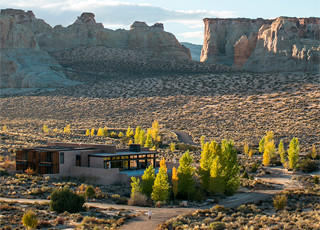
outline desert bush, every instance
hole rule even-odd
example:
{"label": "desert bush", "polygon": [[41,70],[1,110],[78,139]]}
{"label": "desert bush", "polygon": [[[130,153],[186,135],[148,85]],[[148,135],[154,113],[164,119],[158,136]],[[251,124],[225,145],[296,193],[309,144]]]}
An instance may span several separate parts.
{"label": "desert bush", "polygon": [[175,221],[172,223],[172,227],[176,228],[177,227],[182,225],[184,224],[180,221]]}
{"label": "desert bush", "polygon": [[125,223],[125,219],[127,218],[123,217],[121,218],[120,218],[116,221],[116,225],[119,226],[120,226]]}
{"label": "desert bush", "polygon": [[56,218],[54,222],[57,224],[63,225],[65,222],[65,218],[61,216],[60,216]]}
{"label": "desert bush", "polygon": [[314,179],[314,183],[317,184],[319,184],[319,176],[315,175]]}
{"label": "desert bush", "polygon": [[255,171],[256,173],[260,165],[259,163],[253,163],[251,167],[251,172],[255,173]]}
{"label": "desert bush", "polygon": [[274,206],[277,211],[280,210],[281,210],[286,206],[287,202],[287,196],[283,194],[281,195],[276,195],[273,199]]}
{"label": "desert bush", "polygon": [[140,193],[134,193],[128,201],[128,205],[135,206],[141,206],[145,207],[148,206],[148,200],[147,196]]}
{"label": "desert bush", "polygon": [[226,228],[226,227],[224,222],[214,222],[210,224],[209,229],[212,230],[222,230]]}
{"label": "desert bush", "polygon": [[44,220],[40,220],[37,224],[37,228],[40,229],[44,227],[51,227],[51,223],[48,221]]}
{"label": "desert bush", "polygon": [[70,189],[67,187],[65,187],[61,189],[54,189],[50,196],[50,209],[59,213],[61,213],[67,211],[71,213],[79,212],[84,210],[83,204],[84,204],[86,200],[84,196],[84,195],[75,193]]}
{"label": "desert bush", "polygon": [[215,205],[213,208],[213,210],[215,210],[219,212],[223,212],[228,211],[228,209],[221,205]]}
{"label": "desert bush", "polygon": [[314,161],[308,158],[307,159],[303,159],[300,164],[300,169],[301,171],[310,173],[311,172],[316,171],[317,167]]}
{"label": "desert bush", "polygon": [[22,221],[23,225],[29,228],[35,228],[37,226],[38,222],[38,220],[36,214],[32,211],[30,210],[25,213],[24,214],[22,218]]}
{"label": "desert bush", "polygon": [[10,226],[5,226],[0,229],[2,230],[12,230],[12,227]]}
{"label": "desert bush", "polygon": [[85,191],[85,196],[88,198],[93,198],[95,194],[95,191],[93,187],[92,186],[88,186]]}
{"label": "desert bush", "polygon": [[36,188],[32,189],[29,193],[31,195],[40,195],[44,193],[40,188]]}
{"label": "desert bush", "polygon": [[250,207],[248,207],[248,206],[244,204],[240,206],[236,209],[240,212],[245,213],[250,213],[251,211]]}
{"label": "desert bush", "polygon": [[249,176],[247,171],[245,170],[242,176],[242,178],[250,179],[249,178]]}

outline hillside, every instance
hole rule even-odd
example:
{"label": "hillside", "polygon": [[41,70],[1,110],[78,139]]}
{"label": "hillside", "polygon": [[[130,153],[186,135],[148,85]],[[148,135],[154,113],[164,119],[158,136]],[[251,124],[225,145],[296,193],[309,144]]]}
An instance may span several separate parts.
{"label": "hillside", "polygon": [[198,45],[186,42],[181,42],[180,44],[185,46],[186,47],[190,50],[191,56],[194,61],[200,61],[200,60],[202,45]]}

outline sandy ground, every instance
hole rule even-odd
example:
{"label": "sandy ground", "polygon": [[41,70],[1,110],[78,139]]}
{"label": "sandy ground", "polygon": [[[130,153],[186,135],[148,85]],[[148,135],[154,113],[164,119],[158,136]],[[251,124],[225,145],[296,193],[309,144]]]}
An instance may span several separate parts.
{"label": "sandy ground", "polygon": [[[274,167],[272,168],[268,168],[268,171],[272,174],[267,174],[259,178],[261,179],[274,184],[278,184],[274,190],[259,190],[247,191],[242,193],[238,193],[233,196],[229,197],[221,202],[219,204],[229,208],[236,207],[240,205],[266,199],[286,189],[293,189],[302,187],[299,181],[290,179],[295,176],[303,175],[303,173],[297,172],[289,172],[284,169],[280,167]],[[123,205],[106,204],[102,203],[92,202],[87,202],[86,205],[95,207],[104,208],[108,208],[113,207],[118,209],[122,208],[139,212],[144,212],[145,214],[130,220],[120,227],[120,229],[127,230],[147,230],[156,229],[159,224],[164,222],[169,219],[178,215],[189,211],[193,211],[199,209],[205,209],[210,208],[214,205],[199,207],[177,208],[156,208],[142,207]],[[7,201],[27,202],[31,203],[36,202],[48,202],[48,200],[30,199],[20,199],[0,198],[0,200]],[[152,211],[152,217],[149,221],[147,214],[148,210]]]}

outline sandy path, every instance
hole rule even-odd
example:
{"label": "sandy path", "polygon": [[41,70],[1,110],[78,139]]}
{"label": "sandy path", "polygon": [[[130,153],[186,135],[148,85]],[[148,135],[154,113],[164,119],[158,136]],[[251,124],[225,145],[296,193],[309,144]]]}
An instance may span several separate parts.
{"label": "sandy path", "polygon": [[173,132],[177,135],[179,142],[181,142],[191,145],[200,146],[200,145],[194,142],[193,141],[192,137],[187,133],[182,131],[171,131]]}

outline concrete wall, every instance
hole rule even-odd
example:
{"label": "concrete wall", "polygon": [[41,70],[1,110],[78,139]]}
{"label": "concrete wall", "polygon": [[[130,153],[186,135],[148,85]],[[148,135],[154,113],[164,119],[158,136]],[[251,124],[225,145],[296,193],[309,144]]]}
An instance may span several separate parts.
{"label": "concrete wall", "polygon": [[99,157],[90,157],[90,169],[91,167],[96,168],[104,168],[103,163],[103,158]]}
{"label": "concrete wall", "polygon": [[120,174],[118,168],[112,169],[95,168],[91,167],[84,167],[70,166],[70,171],[69,175],[73,177],[76,177],[80,175],[92,176],[92,177],[96,176],[99,178],[94,182],[97,184],[105,185],[109,185],[114,183],[116,182],[120,182],[124,183],[128,186],[128,179],[126,174]]}
{"label": "concrete wall", "polygon": [[103,151],[99,150],[81,150],[81,166],[86,167],[88,167],[88,155],[94,153],[100,153]]}
{"label": "concrete wall", "polygon": [[[80,155],[82,151],[76,150],[72,151],[60,151],[63,152],[64,152],[64,164],[60,164],[59,165],[59,174],[64,175],[69,173],[69,167],[72,166],[76,166],[76,155]],[[60,163],[60,153],[59,154],[59,163]]]}

